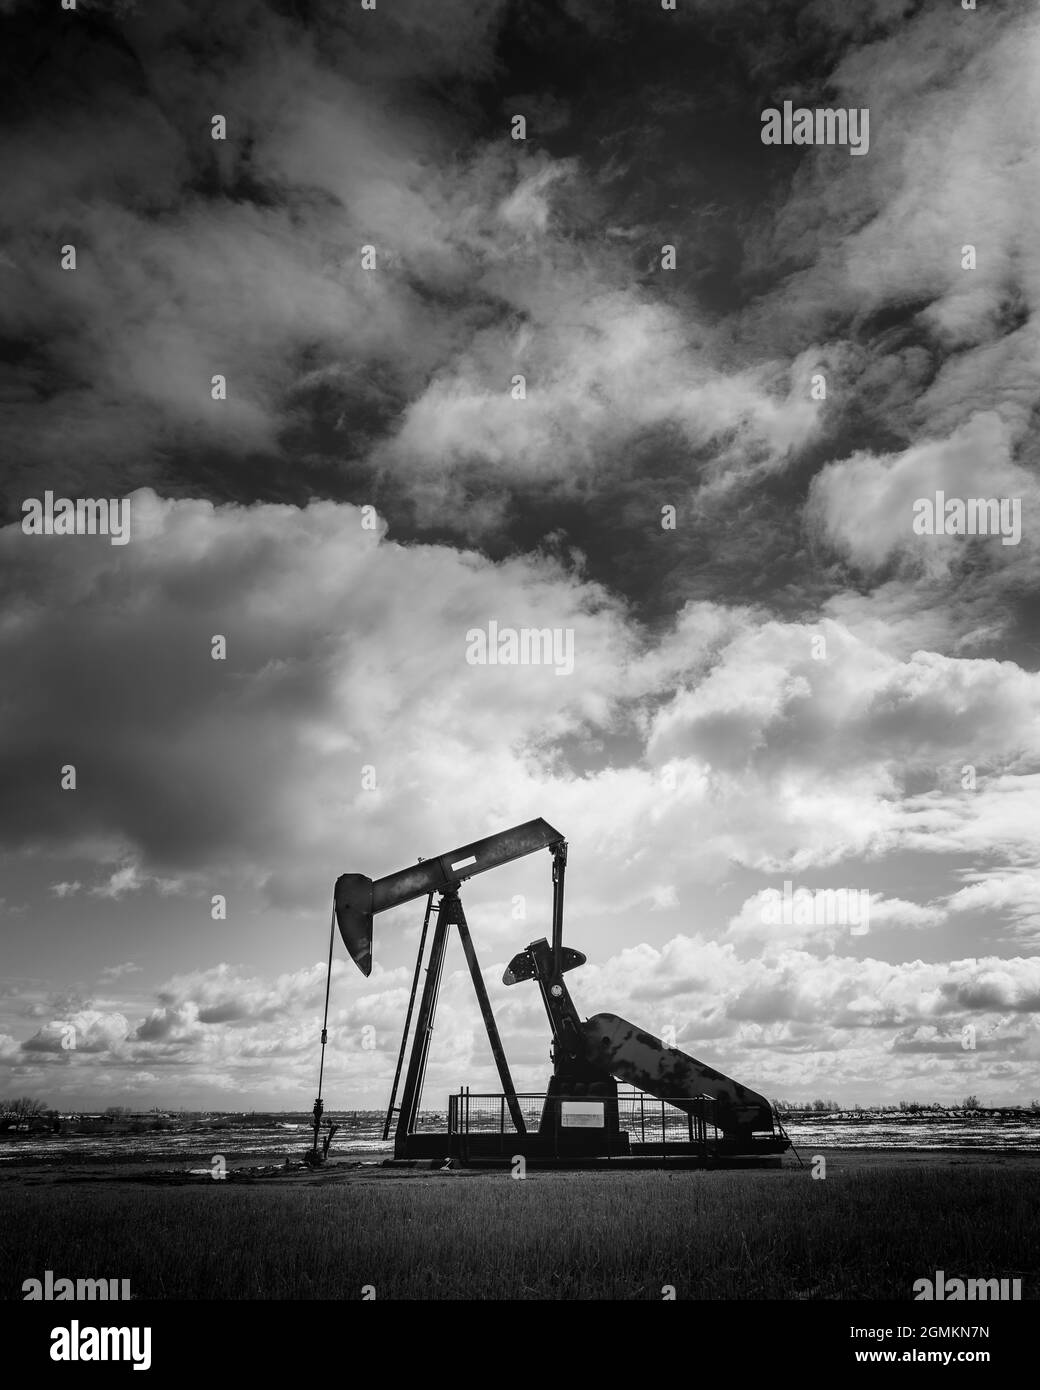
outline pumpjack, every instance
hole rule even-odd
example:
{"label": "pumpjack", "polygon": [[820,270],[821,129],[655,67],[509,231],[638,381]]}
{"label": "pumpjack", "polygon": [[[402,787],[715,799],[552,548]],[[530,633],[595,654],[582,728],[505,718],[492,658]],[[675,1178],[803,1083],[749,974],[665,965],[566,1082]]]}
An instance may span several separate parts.
{"label": "pumpjack", "polygon": [[[602,1013],[581,1021],[563,975],[587,962],[584,954],[563,944],[563,912],[567,843],[561,834],[540,817],[374,880],[360,873],[345,873],[334,884],[334,916],[348,953],[366,978],[372,970],[373,917],[378,913],[426,895],[426,909],[398,1059],[383,1132],[386,1140],[395,1121],[395,1159],[453,1159],[464,1163],[516,1157],[553,1162],[594,1159],[739,1161],[781,1154],[790,1144],[765,1097],[612,1013]],[[535,981],[549,1021],[552,1071],[537,1120],[515,1089],[460,897],[460,887],[466,879],[545,848],[552,854],[552,939],[539,938],[513,957],[503,976],[504,985]],[[502,1088],[501,1096],[472,1098],[466,1089],[449,1099],[447,1132],[432,1132],[419,1126],[421,1099],[450,927],[457,927]],[[436,919],[400,1105],[396,1101],[430,923]],[[647,1143],[644,1096],[660,1101],[662,1120]],[[669,1138],[664,1107],[672,1117],[685,1119],[686,1138]],[[619,1102],[618,1081],[636,1089]],[[640,1119],[633,1121],[632,1096],[638,1093]]]}

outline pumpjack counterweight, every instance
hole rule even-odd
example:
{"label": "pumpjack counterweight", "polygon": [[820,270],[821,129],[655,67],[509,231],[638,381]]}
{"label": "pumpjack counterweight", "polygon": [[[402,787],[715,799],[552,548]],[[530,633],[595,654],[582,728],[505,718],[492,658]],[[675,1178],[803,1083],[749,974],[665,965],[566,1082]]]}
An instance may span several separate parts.
{"label": "pumpjack counterweight", "polygon": [[[609,1012],[581,1020],[563,976],[586,962],[585,954],[563,945],[563,899],[568,845],[561,834],[540,817],[374,880],[356,872],[340,875],[334,890],[334,914],[347,951],[365,976],[371,975],[374,915],[422,896],[427,897],[426,913],[384,1135],[396,1114],[395,1157],[495,1161],[522,1155],[551,1163],[604,1159],[724,1161],[769,1157],[776,1162],[791,1142],[776,1128],[770,1103],[760,1094]],[[516,1092],[459,893],[460,885],[470,877],[546,848],[551,851],[553,895],[551,940],[535,940],[513,958],[502,977],[506,986],[532,980],[537,983],[550,1027],[553,1071],[544,1097],[520,1097]],[[450,927],[458,931],[502,1088],[501,1097],[471,1097],[467,1089],[450,1098],[448,1132],[419,1130],[418,1120]],[[437,915],[399,1108],[395,1104],[397,1087],[406,1051],[431,914]],[[646,1098],[660,1103],[659,1137],[646,1141]],[[618,1096],[618,1081],[634,1086],[639,1103],[639,1140],[633,1138],[632,1096]],[[686,1123],[689,1140],[670,1138],[666,1109]],[[495,1108],[471,1106],[471,1101],[500,1101],[498,1128],[479,1121]],[[531,1129],[530,1101],[541,1101],[536,1128]]]}

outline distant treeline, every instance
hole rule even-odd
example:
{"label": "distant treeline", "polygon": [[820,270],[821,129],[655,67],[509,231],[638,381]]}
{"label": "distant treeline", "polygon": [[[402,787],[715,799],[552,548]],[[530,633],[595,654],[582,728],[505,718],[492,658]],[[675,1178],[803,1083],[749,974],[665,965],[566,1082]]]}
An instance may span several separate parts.
{"label": "distant treeline", "polygon": [[1040,1112],[1040,1099],[1032,1099],[1028,1105],[1009,1104],[992,1106],[986,1106],[974,1095],[969,1095],[959,1102],[924,1102],[901,1100],[896,1103],[874,1104],[845,1106],[834,1100],[815,1099],[810,1101],[797,1102],[776,1098],[770,1102],[780,1114],[832,1113],[836,1112],[847,1113],[880,1114],[905,1113],[909,1114],[990,1111],[1022,1113]]}

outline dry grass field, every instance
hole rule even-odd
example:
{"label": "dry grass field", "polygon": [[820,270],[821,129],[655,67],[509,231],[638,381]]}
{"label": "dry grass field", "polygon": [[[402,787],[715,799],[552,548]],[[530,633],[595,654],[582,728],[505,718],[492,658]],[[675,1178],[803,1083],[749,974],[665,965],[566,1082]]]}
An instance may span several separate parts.
{"label": "dry grass field", "polygon": [[1024,1300],[1039,1296],[1040,1164],[1028,1155],[833,1154],[823,1181],[791,1163],[773,1171],[531,1172],[521,1181],[504,1172],[437,1172],[334,1165],[318,1173],[184,1183],[176,1175],[148,1172],[5,1170],[0,1177],[0,1295],[20,1299],[22,1281],[50,1269],[58,1276],[129,1278],[133,1296],[144,1299],[359,1299],[373,1285],[377,1299],[659,1299],[668,1284],[680,1299],[911,1299],[913,1281],[943,1268],[948,1277],[1021,1277]]}

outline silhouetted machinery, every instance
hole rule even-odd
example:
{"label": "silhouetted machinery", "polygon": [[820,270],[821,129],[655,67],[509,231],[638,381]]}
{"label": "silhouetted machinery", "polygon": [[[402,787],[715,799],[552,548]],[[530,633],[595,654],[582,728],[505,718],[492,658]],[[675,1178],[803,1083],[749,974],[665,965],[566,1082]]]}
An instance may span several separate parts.
{"label": "silhouetted machinery", "polygon": [[[611,1013],[580,1020],[563,975],[586,962],[584,954],[563,945],[563,906],[567,845],[561,833],[539,818],[374,880],[360,874],[343,874],[335,884],[335,917],[346,948],[364,975],[371,974],[373,915],[426,895],[426,911],[384,1133],[388,1137],[396,1114],[395,1155],[398,1159],[453,1158],[464,1162],[522,1156],[556,1162],[600,1158],[715,1162],[781,1154],[790,1143],[775,1127],[771,1106],[764,1097]],[[552,854],[552,940],[538,939],[514,957],[502,977],[507,986],[532,979],[538,986],[550,1025],[553,1072],[544,1097],[517,1096],[458,892],[463,880],[547,847]],[[449,930],[454,925],[458,930],[502,1087],[501,1096],[473,1096],[465,1089],[450,1098],[447,1132],[432,1132],[419,1125],[421,1099]],[[430,922],[436,919],[400,1106],[396,1102]],[[618,1081],[632,1085],[636,1092],[619,1097]]]}

